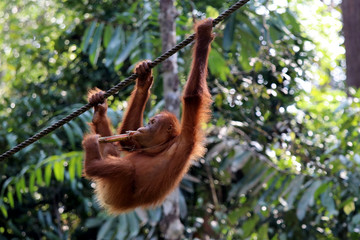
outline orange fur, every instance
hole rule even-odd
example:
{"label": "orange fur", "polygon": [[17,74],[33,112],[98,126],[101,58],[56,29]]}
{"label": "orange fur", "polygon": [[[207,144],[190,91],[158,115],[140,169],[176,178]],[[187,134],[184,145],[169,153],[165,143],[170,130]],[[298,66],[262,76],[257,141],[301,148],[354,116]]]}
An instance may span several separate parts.
{"label": "orange fur", "polygon": [[[196,43],[194,47],[192,69],[183,93],[183,111],[181,125],[174,115],[168,112],[163,112],[153,118],[147,126],[142,125],[143,113],[153,79],[152,74],[145,61],[138,64],[135,71],[138,75],[137,84],[131,96],[128,109],[124,116],[123,124],[118,128],[118,133],[124,133],[129,130],[138,131],[128,142],[122,143],[123,147],[131,147],[136,151],[126,151],[124,156],[121,155],[116,144],[111,143],[99,144],[97,134],[104,135],[109,134],[110,124],[106,114],[100,114],[96,111],[106,111],[107,105],[96,106],[92,126],[92,134],[85,136],[83,142],[85,153],[85,176],[96,182],[96,193],[101,205],[113,213],[119,213],[128,211],[140,206],[145,207],[153,206],[161,203],[165,198],[179,183],[184,175],[188,170],[192,160],[203,155],[204,151],[203,143],[204,134],[201,128],[209,119],[211,98],[206,82],[208,57],[210,50],[210,44],[213,39],[212,28],[212,20],[208,19],[196,24]],[[95,95],[89,97],[89,102],[98,97],[99,90],[95,90]]]}

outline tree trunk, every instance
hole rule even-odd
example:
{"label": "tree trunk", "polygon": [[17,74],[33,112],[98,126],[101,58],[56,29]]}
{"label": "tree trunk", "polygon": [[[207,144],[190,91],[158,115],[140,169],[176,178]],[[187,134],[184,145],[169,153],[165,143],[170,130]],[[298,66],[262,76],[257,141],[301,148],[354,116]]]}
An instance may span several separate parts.
{"label": "tree trunk", "polygon": [[[165,105],[165,109],[175,114],[179,119],[180,109],[180,95],[178,73],[177,54],[175,54],[162,63],[162,71]],[[180,220],[179,197],[180,192],[178,187],[176,190],[167,197],[163,204],[164,216],[160,223],[160,227],[165,239],[174,240],[181,239],[184,229],[184,227]],[[176,45],[176,38],[175,19],[177,15],[177,12],[174,6],[174,0],[160,0],[160,13],[159,18],[162,43],[162,51],[164,52],[170,49]]]}
{"label": "tree trunk", "polygon": [[[173,113],[179,118],[180,107],[180,97],[178,73],[177,57],[177,53],[168,59],[163,62],[162,67],[162,71],[164,90],[165,105],[165,109]],[[176,38],[175,19],[177,16],[177,12],[174,6],[174,0],[160,0],[160,13],[159,18],[162,43],[162,48],[163,52],[167,51],[176,45]]]}
{"label": "tree trunk", "polygon": [[341,5],[342,9],[343,23],[343,30],[345,39],[346,57],[346,62],[347,70],[346,68],[347,82],[348,87],[360,87],[360,25],[360,0],[343,0]]}

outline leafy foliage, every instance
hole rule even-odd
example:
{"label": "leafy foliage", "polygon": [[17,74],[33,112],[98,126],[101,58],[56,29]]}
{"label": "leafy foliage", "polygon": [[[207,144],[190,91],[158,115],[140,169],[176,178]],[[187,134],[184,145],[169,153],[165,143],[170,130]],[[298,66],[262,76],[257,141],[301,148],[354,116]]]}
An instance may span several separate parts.
{"label": "leafy foliage", "polygon": [[[317,87],[312,84],[314,61],[318,62],[317,53],[309,50],[311,42],[294,12],[271,1],[252,1],[216,29],[217,36],[213,44],[209,64],[209,84],[214,101],[212,122],[206,127],[208,152],[204,158],[196,162],[182,182],[180,204],[182,220],[186,228],[184,239],[211,237],[217,239],[339,239],[358,238],[360,221],[358,197],[360,153],[358,124],[360,92],[350,89],[348,94],[342,89],[335,90],[325,85]],[[160,54],[161,44],[159,39],[158,2],[149,0],[123,1],[55,1],[17,1],[0,2],[1,53],[0,58],[0,149],[8,149],[81,106],[86,100],[87,89],[94,87],[108,89],[131,71],[135,63],[142,59],[150,59]],[[162,207],[145,211],[140,209],[120,216],[109,216],[100,209],[92,194],[93,184],[82,178],[82,162],[81,139],[88,130],[87,124],[91,119],[93,113],[87,112],[65,126],[1,163],[0,198],[0,238],[51,239],[158,239],[162,212]],[[215,17],[230,4],[219,1],[199,1],[186,3],[178,2],[177,35],[180,40],[191,32],[194,18]],[[120,121],[131,87],[110,99],[109,115],[115,127]],[[153,87],[153,94],[146,110],[147,118],[163,108],[161,79],[155,68],[156,81]],[[191,60],[190,48],[186,48],[178,53],[180,80],[185,82]],[[322,84],[328,82],[329,76],[324,75],[330,64],[325,64],[325,68],[319,67]]]}

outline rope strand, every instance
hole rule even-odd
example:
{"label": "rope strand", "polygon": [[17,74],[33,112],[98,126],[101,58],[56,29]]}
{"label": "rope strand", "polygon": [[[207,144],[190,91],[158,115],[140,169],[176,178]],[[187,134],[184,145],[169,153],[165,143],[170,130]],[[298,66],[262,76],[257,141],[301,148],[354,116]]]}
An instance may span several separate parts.
{"label": "rope strand", "polygon": [[[0,161],[5,159],[11,156],[19,151],[24,148],[40,139],[46,135],[67,123],[90,109],[94,105],[88,103],[52,125],[37,133],[31,137],[1,155],[0,156]],[[184,40],[168,51],[164,53],[153,61],[150,65],[151,69],[156,66],[192,42],[195,38],[195,34],[193,34]],[[125,87],[129,85],[137,78],[137,74],[133,74],[128,77],[113,87],[106,91],[103,97],[107,98],[115,94]],[[240,0],[213,20],[213,26],[215,26],[235,11],[244,5],[251,0]]]}

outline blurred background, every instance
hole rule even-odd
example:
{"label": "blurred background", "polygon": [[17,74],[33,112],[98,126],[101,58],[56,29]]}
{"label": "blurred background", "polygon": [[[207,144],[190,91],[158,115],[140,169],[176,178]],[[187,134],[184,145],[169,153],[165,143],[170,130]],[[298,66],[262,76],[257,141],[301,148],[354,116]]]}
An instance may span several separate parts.
{"label": "blurred background", "polygon": [[[360,0],[252,0],[214,29],[216,36],[210,56],[208,82],[213,98],[211,122],[205,127],[207,152],[204,157],[195,162],[177,190],[159,207],[148,210],[139,209],[119,216],[110,216],[99,207],[93,193],[94,184],[82,177],[83,154],[81,144],[83,135],[90,131],[87,122],[91,121],[93,111],[89,111],[6,160],[0,161],[0,239],[271,239],[275,240],[296,239],[360,239],[359,189],[360,181],[360,147],[359,143],[360,81]],[[4,152],[87,103],[87,91],[94,87],[106,90],[130,75],[135,64],[142,59],[154,59],[175,44],[190,35],[195,21],[207,17],[215,18],[236,1],[116,0],[2,0],[0,6],[0,153]],[[146,119],[164,108],[180,114],[179,97],[189,71],[191,60],[191,47],[186,47],[168,61],[154,69],[155,80],[151,98],[146,108]],[[115,127],[120,121],[133,85],[131,85],[109,99],[109,115]]]}

